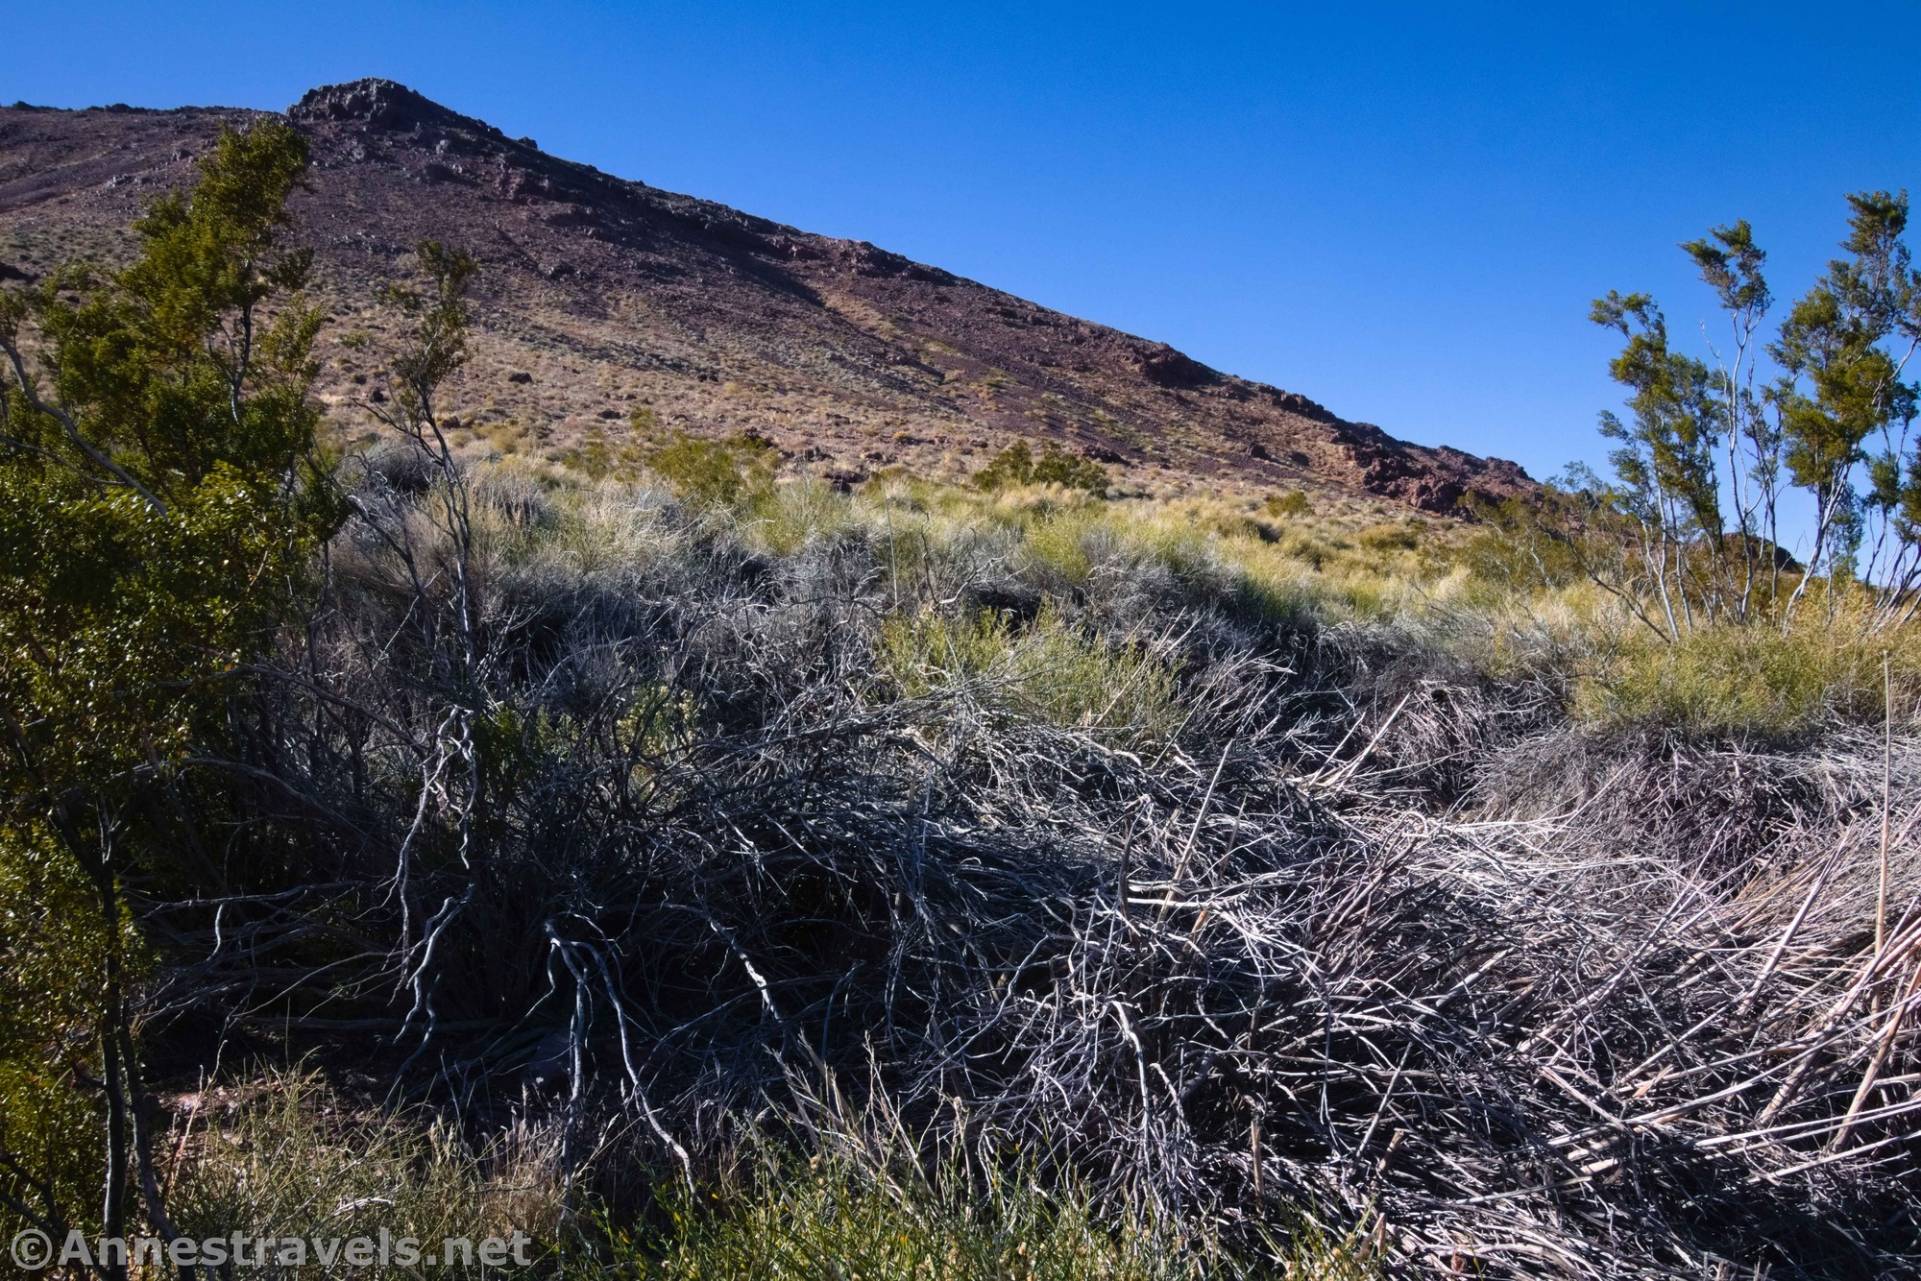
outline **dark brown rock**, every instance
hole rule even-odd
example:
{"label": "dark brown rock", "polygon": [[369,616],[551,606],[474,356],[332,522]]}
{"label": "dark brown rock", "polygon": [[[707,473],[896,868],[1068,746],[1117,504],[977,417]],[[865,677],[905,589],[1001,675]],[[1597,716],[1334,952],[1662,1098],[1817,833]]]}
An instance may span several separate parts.
{"label": "dark brown rock", "polygon": [[1159,386],[1170,388],[1192,388],[1218,381],[1220,376],[1214,371],[1163,342],[1146,348],[1136,355],[1134,362],[1143,377]]}

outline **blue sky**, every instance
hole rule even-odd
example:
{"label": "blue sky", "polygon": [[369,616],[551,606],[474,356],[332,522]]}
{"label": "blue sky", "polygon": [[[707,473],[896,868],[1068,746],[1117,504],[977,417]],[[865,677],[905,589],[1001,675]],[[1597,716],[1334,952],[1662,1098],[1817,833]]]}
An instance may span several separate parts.
{"label": "blue sky", "polygon": [[1170,342],[1212,365],[1296,390],[1404,436],[1512,458],[1544,476],[1572,458],[1599,459],[1594,416],[1617,399],[1605,373],[1611,338],[1585,321],[1588,300],[1612,287],[1654,291],[1679,332],[1712,317],[1675,244],[1745,215],[1770,253],[1777,295],[1799,294],[1836,246],[1849,189],[1921,187],[1921,3],[1791,4],[1072,5],[750,4],[87,3],[13,6],[0,99],[69,106],[103,103],[286,106],[310,85],[374,74],[393,78],[574,160],[830,234],[860,237],[1064,310]]}

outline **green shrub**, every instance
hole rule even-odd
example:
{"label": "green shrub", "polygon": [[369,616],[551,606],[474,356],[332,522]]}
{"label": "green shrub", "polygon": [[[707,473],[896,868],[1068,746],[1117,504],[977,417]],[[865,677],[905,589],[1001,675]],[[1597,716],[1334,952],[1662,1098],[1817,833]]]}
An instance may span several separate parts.
{"label": "green shrub", "polygon": [[[55,840],[36,825],[0,829],[0,1151],[22,1166],[0,1165],[0,1236],[10,1237],[29,1223],[13,1213],[9,1202],[40,1207],[43,1190],[65,1205],[85,1205],[97,1196],[105,1163],[97,1135],[104,1110],[93,1093],[75,1088],[76,1050],[97,1039],[101,1028],[100,991],[111,947],[92,886]],[[122,914],[119,948],[123,961],[144,976],[148,958],[132,919]]]}
{"label": "green shrub", "polygon": [[[131,904],[178,889],[193,860],[190,811],[210,829],[242,816],[180,780],[197,753],[222,750],[237,669],[269,652],[282,622],[299,615],[321,546],[345,515],[319,443],[313,348],[323,317],[300,300],[311,257],[284,243],[285,203],[307,167],[307,144],[288,124],[264,120],[215,140],[192,189],[159,197],[137,224],[122,267],[107,274],[76,266],[29,292],[0,289],[0,346],[13,383],[0,403],[0,776],[0,1209],[119,1232],[125,1227],[124,1166],[105,1190],[109,1154],[140,1149],[143,954]],[[103,1209],[92,1225],[80,1218],[89,1202]]]}
{"label": "green shrub", "polygon": [[1301,490],[1293,490],[1277,495],[1270,495],[1263,504],[1264,513],[1273,518],[1299,518],[1311,515],[1313,510],[1307,494]]}
{"label": "green shrub", "polygon": [[1558,518],[1560,507],[1517,497],[1497,501],[1475,500],[1463,505],[1479,528],[1462,549],[1461,559],[1478,579],[1505,589],[1562,588],[1584,579],[1583,561],[1597,559],[1598,549],[1584,550],[1571,523]]}
{"label": "green shrub", "polygon": [[1025,441],[1021,441],[1005,448],[974,476],[973,483],[979,490],[990,491],[1026,484],[1031,481],[1033,466],[1032,451]]}
{"label": "green shrub", "polygon": [[1105,494],[1109,479],[1103,467],[1091,460],[1066,453],[1050,441],[1039,458],[1035,458],[1027,442],[1021,441],[1005,448],[973,478],[978,489],[990,491],[1033,484],[1053,484],[1098,495]]}
{"label": "green shrub", "polygon": [[986,609],[959,621],[931,612],[890,618],[881,626],[880,657],[885,670],[905,697],[922,697],[949,687],[956,682],[981,678],[1005,660],[1011,646],[1011,628],[1004,614]]}
{"label": "green shrub", "polygon": [[1092,494],[1104,494],[1108,486],[1108,479],[1104,468],[1087,458],[1069,455],[1050,444],[1035,464],[1033,478],[1036,484],[1057,484],[1067,488],[1083,490]]}
{"label": "green shrub", "polygon": [[678,432],[646,454],[647,465],[684,501],[709,506],[735,506],[770,492],[779,454],[770,441],[756,435],[741,434],[716,441]]}

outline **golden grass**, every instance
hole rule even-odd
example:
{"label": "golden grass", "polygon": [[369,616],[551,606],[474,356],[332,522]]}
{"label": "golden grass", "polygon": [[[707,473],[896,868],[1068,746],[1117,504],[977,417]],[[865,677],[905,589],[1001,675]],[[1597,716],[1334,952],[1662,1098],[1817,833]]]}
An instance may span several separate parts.
{"label": "golden grass", "polygon": [[[894,579],[923,583],[983,555],[1060,606],[1029,634],[992,621],[905,619],[889,623],[895,677],[909,687],[911,670],[942,671],[933,648],[943,648],[960,665],[947,673],[1043,687],[1031,668],[1044,660],[1071,674],[1061,687],[1121,676],[1100,666],[1137,660],[1075,651],[1067,613],[1110,596],[1114,577],[1153,570],[1288,628],[1385,627],[1499,679],[1533,674],[1565,690],[1568,714],[1594,726],[1663,725],[1699,732],[1800,733],[1826,721],[1881,718],[1881,654],[1889,653],[1898,719],[1911,719],[1921,691],[1921,625],[1882,635],[1866,634],[1864,605],[1844,590],[1832,606],[1811,593],[1794,628],[1784,635],[1771,626],[1703,628],[1673,645],[1658,640],[1614,598],[1585,582],[1530,588],[1489,570],[1475,526],[1357,503],[1325,502],[1319,511],[1249,499],[1100,499],[1059,485],[1018,486],[987,493],[896,474],[884,474],[849,496],[810,479],[747,487],[719,511],[748,545],[765,554],[789,556],[818,540],[854,535],[879,541]],[[520,483],[544,486],[559,513],[555,530],[543,533],[487,528],[521,554],[553,555],[555,542],[583,564],[657,553],[665,531],[622,484],[584,484],[577,474],[507,460]],[[1065,724],[1103,715],[1093,695],[1079,688],[1055,698],[1045,713]],[[1159,680],[1131,677],[1147,699],[1125,713],[1151,734],[1166,718],[1149,704],[1168,696]]]}

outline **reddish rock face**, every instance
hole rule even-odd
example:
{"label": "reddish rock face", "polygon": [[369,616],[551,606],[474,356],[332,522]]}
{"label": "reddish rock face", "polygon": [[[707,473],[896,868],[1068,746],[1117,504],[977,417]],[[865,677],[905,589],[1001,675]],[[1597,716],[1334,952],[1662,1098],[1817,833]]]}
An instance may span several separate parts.
{"label": "reddish rock face", "polygon": [[[380,285],[408,272],[412,246],[427,238],[466,248],[481,264],[478,322],[460,416],[480,431],[509,424],[555,444],[645,410],[652,423],[716,432],[763,431],[793,460],[843,484],[880,460],[925,474],[960,476],[1018,437],[1051,442],[1104,461],[1118,481],[1189,482],[1208,491],[1306,485],[1452,513],[1465,495],[1503,496],[1535,488],[1515,464],[1399,441],[1374,426],[1346,421],[1308,397],[1219,373],[1174,348],[1073,318],[860,241],[830,239],[556,158],[389,80],[365,80],[313,89],[286,113],[312,146],[310,188],[295,200],[296,232],[316,251],[316,291],[335,316],[320,391],[348,419],[366,391],[388,320],[372,304]],[[261,113],[227,109],[61,111],[0,108],[0,280],[33,280],[60,260],[124,252],[124,229],[156,193],[192,180],[195,161],[223,127],[242,127]]]}

